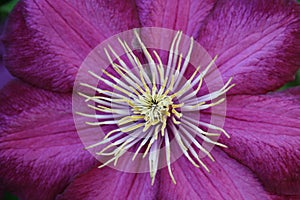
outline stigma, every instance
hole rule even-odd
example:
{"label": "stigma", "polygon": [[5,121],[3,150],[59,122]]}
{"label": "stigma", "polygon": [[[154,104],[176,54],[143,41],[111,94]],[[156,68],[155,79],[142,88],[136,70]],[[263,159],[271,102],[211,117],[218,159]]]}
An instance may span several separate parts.
{"label": "stigma", "polygon": [[[163,148],[165,156],[165,163],[172,181],[177,184],[171,166],[171,155],[172,149],[171,140],[175,141],[178,148],[191,164],[198,168],[202,167],[209,173],[208,168],[199,156],[200,151],[214,161],[214,159],[209,150],[204,147],[200,141],[225,148],[228,147],[214,139],[222,134],[229,138],[229,134],[221,127],[205,122],[193,117],[189,113],[199,114],[201,111],[224,103],[226,94],[234,85],[231,78],[219,89],[204,95],[199,95],[203,86],[203,81],[218,57],[216,55],[206,67],[198,66],[188,77],[186,74],[193,49],[194,39],[190,38],[187,54],[183,59],[183,55],[178,48],[181,41],[182,32],[178,31],[172,41],[168,54],[167,64],[165,66],[157,51],[148,49],[135,29],[134,34],[143,55],[147,64],[142,64],[141,60],[125,41],[120,38],[118,40],[125,53],[126,61],[119,56],[111,46],[104,48],[104,52],[112,67],[113,71],[103,70],[101,75],[89,70],[89,75],[101,82],[103,87],[97,87],[84,83],[80,83],[83,87],[91,89],[96,95],[90,95],[79,92],[80,96],[84,97],[86,102],[92,101],[95,105],[87,104],[89,108],[95,110],[95,115],[79,112],[77,114],[87,118],[95,118],[96,122],[85,121],[88,126],[109,126],[113,125],[117,127],[109,132],[96,143],[85,147],[89,149],[105,145],[101,150],[95,153],[99,156],[106,156],[110,158],[98,168],[108,166],[112,163],[117,166],[118,159],[128,151],[134,149],[133,161],[139,155],[148,162],[151,181],[154,184],[160,161],[159,157]],[[214,130],[216,132],[207,132],[206,129]],[[112,55],[117,59],[113,60]]]}

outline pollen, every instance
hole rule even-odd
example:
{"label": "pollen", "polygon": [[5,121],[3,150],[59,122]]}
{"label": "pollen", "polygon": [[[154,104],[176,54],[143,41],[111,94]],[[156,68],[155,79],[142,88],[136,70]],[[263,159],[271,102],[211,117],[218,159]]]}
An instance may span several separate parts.
{"label": "pollen", "polygon": [[[222,104],[225,100],[224,94],[234,86],[231,77],[221,88],[206,95],[199,96],[205,77],[216,60],[216,55],[206,67],[198,66],[190,76],[185,79],[194,44],[194,39],[190,37],[188,51],[184,59],[178,48],[183,33],[179,30],[172,41],[169,51],[167,65],[163,65],[162,59],[157,52],[146,47],[139,34],[136,30],[134,35],[147,62],[147,68],[125,41],[120,38],[118,40],[126,54],[126,63],[109,44],[104,52],[114,71],[103,70],[102,76],[89,70],[89,75],[101,82],[114,90],[104,89],[81,82],[82,87],[92,89],[95,93],[94,97],[81,92],[77,93],[84,98],[89,108],[97,112],[93,115],[80,112],[76,114],[89,118],[94,118],[97,122],[85,122],[89,126],[116,125],[117,128],[107,133],[102,140],[85,148],[89,149],[105,145],[105,147],[95,154],[111,158],[98,167],[101,168],[112,164],[117,165],[120,157],[130,149],[134,149],[133,161],[140,154],[148,164],[152,184],[154,184],[160,161],[159,157],[161,149],[164,149],[166,165],[171,179],[175,185],[176,181],[171,166],[171,158],[172,150],[171,140],[176,141],[177,147],[190,163],[196,167],[202,167],[209,173],[209,168],[201,159],[198,152],[202,152],[214,162],[214,159],[210,152],[199,141],[204,141],[210,144],[225,148],[228,147],[213,138],[223,134],[229,138],[229,134],[222,128],[191,117],[188,113],[199,113],[203,110]],[[206,129],[215,130],[214,134],[206,131]],[[111,59],[113,54],[117,60]],[[95,105],[88,104],[91,100]]]}

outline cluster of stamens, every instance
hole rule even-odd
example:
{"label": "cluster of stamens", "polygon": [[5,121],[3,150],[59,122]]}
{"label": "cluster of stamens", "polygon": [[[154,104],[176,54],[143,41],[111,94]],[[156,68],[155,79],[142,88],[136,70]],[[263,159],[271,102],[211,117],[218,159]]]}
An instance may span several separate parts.
{"label": "cluster of stamens", "polygon": [[[80,92],[78,93],[85,98],[86,102],[93,101],[95,105],[88,104],[89,107],[100,113],[94,115],[78,112],[77,114],[87,117],[96,118],[98,122],[87,122],[85,123],[92,126],[111,125],[117,125],[117,128],[107,133],[103,139],[97,143],[86,147],[88,149],[107,144],[97,155],[106,156],[111,156],[111,158],[99,167],[103,167],[113,162],[116,166],[119,157],[134,146],[138,147],[132,159],[133,161],[140,152],[144,158],[148,155],[150,174],[153,185],[158,168],[158,162],[159,150],[163,145],[165,148],[166,162],[170,176],[175,184],[176,182],[171,169],[171,160],[170,137],[174,138],[183,154],[194,166],[199,167],[199,164],[208,171],[209,170],[199,157],[197,151],[201,151],[214,161],[209,151],[204,148],[198,140],[200,139],[211,144],[223,147],[227,147],[211,138],[217,136],[222,133],[229,137],[225,130],[212,124],[206,123],[190,117],[184,113],[193,112],[198,112],[224,102],[225,98],[221,98],[234,84],[230,85],[231,79],[220,89],[209,94],[197,97],[203,82],[203,79],[215,61],[216,56],[200,74],[200,65],[189,78],[182,83],[184,78],[184,74],[188,66],[193,47],[194,38],[190,38],[190,46],[185,59],[183,63],[182,52],[180,55],[178,48],[182,36],[182,32],[178,32],[174,38],[170,48],[167,66],[164,66],[160,57],[154,49],[152,52],[153,57],[135,30],[135,36],[138,41],[142,51],[147,60],[150,70],[146,70],[132,50],[126,42],[119,39],[120,44],[124,50],[130,63],[126,63],[119,57],[111,46],[108,46],[110,51],[116,58],[118,62],[113,61],[108,50],[104,49],[108,59],[115,72],[120,78],[113,74],[103,70],[103,74],[111,79],[106,79],[89,70],[89,73],[98,80],[104,83],[116,91],[111,91],[92,86],[85,83],[81,83],[82,86],[92,89],[97,93],[94,97]],[[216,131],[216,133],[210,133],[202,130],[199,125]]]}

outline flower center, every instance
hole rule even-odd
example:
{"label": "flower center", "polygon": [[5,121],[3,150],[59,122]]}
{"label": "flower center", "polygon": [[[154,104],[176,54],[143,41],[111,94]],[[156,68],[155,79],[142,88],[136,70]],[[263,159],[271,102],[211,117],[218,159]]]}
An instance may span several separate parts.
{"label": "flower center", "polygon": [[[193,47],[194,38],[190,38],[190,43],[187,55],[183,62],[183,53],[179,54],[178,47],[183,33],[178,31],[172,42],[169,54],[167,66],[163,66],[161,58],[154,49],[151,53],[156,58],[156,62],[148,50],[137,32],[135,31],[135,36],[148,62],[150,71],[146,71],[137,57],[126,42],[119,39],[120,44],[123,48],[130,63],[136,69],[135,73],[120,57],[116,56],[118,63],[113,61],[107,49],[103,49],[115,73],[110,73],[105,70],[102,71],[109,79],[104,78],[91,71],[88,72],[94,77],[116,91],[111,91],[92,86],[85,83],[81,83],[82,86],[93,90],[97,93],[94,97],[83,93],[77,93],[88,101],[92,101],[96,104],[87,106],[101,113],[91,114],[76,112],[82,116],[96,119],[96,122],[85,122],[90,126],[117,125],[118,128],[108,132],[104,138],[99,142],[85,148],[88,149],[107,144],[107,146],[95,154],[99,155],[112,157],[107,162],[103,163],[100,167],[108,166],[112,161],[116,165],[119,158],[127,151],[133,148],[135,152],[132,160],[134,160],[141,151],[143,159],[148,155],[149,169],[153,184],[158,170],[159,152],[163,146],[165,150],[166,162],[170,176],[174,183],[176,182],[171,169],[171,151],[170,138],[174,139],[182,153],[194,166],[199,167],[198,163],[208,171],[209,170],[199,157],[197,151],[200,151],[206,155],[214,162],[214,159],[208,150],[201,145],[199,140],[215,145],[226,148],[226,146],[218,142],[213,138],[218,136],[222,133],[229,137],[225,130],[212,124],[200,121],[187,114],[192,113],[198,113],[202,110],[221,104],[226,99],[222,96],[235,85],[230,85],[231,79],[220,89],[203,96],[198,96],[204,78],[215,61],[216,57],[200,72],[200,65],[186,81],[183,76],[187,70]],[[200,126],[216,131],[214,134],[203,130]],[[112,55],[117,55],[112,47],[108,46]]]}
{"label": "flower center", "polygon": [[148,93],[139,96],[138,100],[135,100],[135,104],[132,108],[133,113],[136,114],[144,116],[145,123],[145,127],[144,131],[146,131],[150,126],[154,126],[160,123],[166,124],[167,118],[171,116],[171,114],[169,110],[170,106],[173,104],[172,100],[169,96],[163,95],[155,94],[152,96]]}

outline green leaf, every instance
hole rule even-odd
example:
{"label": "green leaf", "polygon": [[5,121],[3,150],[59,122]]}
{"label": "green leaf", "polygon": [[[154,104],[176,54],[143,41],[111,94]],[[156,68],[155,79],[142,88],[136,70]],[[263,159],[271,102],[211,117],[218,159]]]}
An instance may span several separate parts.
{"label": "green leaf", "polygon": [[7,3],[1,6],[0,7],[0,21],[4,20],[6,17],[12,10],[15,6],[17,4],[18,0],[12,0]]}
{"label": "green leaf", "polygon": [[7,192],[5,192],[4,195],[4,200],[17,200],[19,199],[15,196]]}
{"label": "green leaf", "polygon": [[278,90],[281,91],[291,87],[300,86],[300,70],[298,70],[298,72],[296,74],[295,80],[286,84],[282,87]]}

